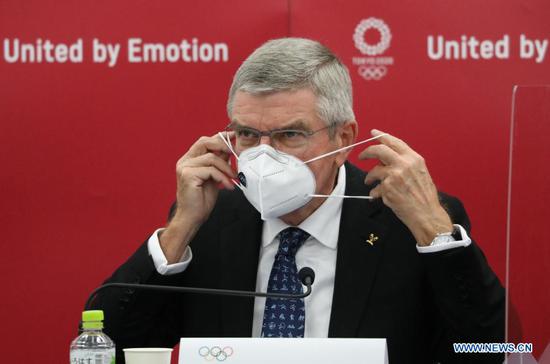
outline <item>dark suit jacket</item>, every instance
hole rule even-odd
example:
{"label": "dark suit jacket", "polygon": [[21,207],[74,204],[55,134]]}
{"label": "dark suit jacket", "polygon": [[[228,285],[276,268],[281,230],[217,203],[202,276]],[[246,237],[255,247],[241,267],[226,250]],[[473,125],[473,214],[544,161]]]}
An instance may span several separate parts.
{"label": "dark suit jacket", "polygon": [[[338,244],[335,283],[329,331],[329,337],[387,338],[390,363],[446,363],[489,362],[502,363],[503,356],[453,354],[452,342],[502,342],[504,334],[504,290],[475,242],[469,246],[436,253],[418,254],[414,238],[405,225],[380,201],[346,199],[343,203]],[[123,362],[121,349],[127,347],[160,346],[172,347],[183,337],[249,337],[252,331],[253,299],[248,298],[162,293],[129,290],[109,289],[94,301],[94,306],[105,310],[107,334],[113,338],[117,346],[117,363]],[[257,211],[248,203],[240,191],[221,191],[214,209],[191,243],[194,259],[185,272],[171,276],[162,276],[157,273],[145,243],[106,281],[220,288],[253,291],[255,287],[262,228],[262,222]],[[346,195],[368,195],[370,188],[364,184],[365,173],[347,162]],[[470,230],[470,223],[461,203],[457,199],[441,194],[442,202],[455,222]],[[365,242],[372,232],[379,238],[372,246]]]}

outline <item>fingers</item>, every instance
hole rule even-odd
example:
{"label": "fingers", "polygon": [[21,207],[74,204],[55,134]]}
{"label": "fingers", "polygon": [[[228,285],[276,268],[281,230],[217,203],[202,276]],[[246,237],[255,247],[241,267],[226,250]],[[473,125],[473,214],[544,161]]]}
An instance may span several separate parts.
{"label": "fingers", "polygon": [[377,186],[370,191],[369,196],[373,198],[379,198],[383,197],[383,195],[382,191],[383,187],[381,183],[380,185]]}
{"label": "fingers", "polygon": [[[196,186],[200,186],[205,182],[210,179],[218,183],[222,183],[226,188],[231,189],[235,188],[231,178],[236,178],[236,174],[233,170],[229,162],[230,161],[231,151],[218,134],[208,137],[204,136],[200,138],[193,144],[189,150],[176,164],[176,168],[179,179],[184,184],[200,181]],[[233,133],[226,134],[230,137]]]}
{"label": "fingers", "polygon": [[185,160],[183,163],[185,167],[214,167],[229,177],[236,178],[236,174],[231,167],[227,161],[227,160],[213,153],[207,153],[197,157]]}
{"label": "fingers", "polygon": [[400,139],[390,135],[384,135],[383,132],[373,129],[371,132],[373,136],[383,135],[379,140],[381,144],[373,145],[366,148],[359,156],[360,160],[369,158],[378,159],[381,163],[372,169],[365,178],[365,184],[372,184],[377,181],[382,182],[372,190],[371,196],[376,197],[387,197],[386,195],[397,187],[405,187],[406,181],[424,179],[425,175],[429,176],[423,158]]}
{"label": "fingers", "polygon": [[381,165],[378,165],[369,171],[364,181],[364,183],[368,185],[372,184],[377,181],[382,181],[389,175],[390,169],[389,167]]}
{"label": "fingers", "polygon": [[383,132],[376,129],[372,129],[371,132],[372,135],[375,136],[386,134],[378,139],[382,144],[387,146],[399,154],[407,153],[412,149],[402,140],[392,135]]}
{"label": "fingers", "polygon": [[185,156],[189,158],[195,157],[211,152],[220,153],[224,153],[229,156],[231,154],[231,150],[229,148],[217,134],[209,137],[204,136],[198,139],[191,147]]}
{"label": "fingers", "polygon": [[383,144],[379,144],[375,145],[372,145],[368,147],[363,151],[359,154],[359,159],[377,159],[381,161],[384,165],[388,165],[395,164],[399,159],[399,154],[394,150],[387,146]]}
{"label": "fingers", "polygon": [[231,178],[236,178],[236,174],[227,161],[218,156],[213,153],[208,153],[194,158],[182,158],[178,163],[176,168],[182,182],[185,184],[198,178],[201,182],[195,185],[200,186],[210,178],[215,181],[223,184],[225,188],[233,190],[234,188]]}
{"label": "fingers", "polygon": [[396,137],[383,132],[373,128],[370,133],[374,136],[384,135],[378,139],[381,144],[374,145],[367,147],[364,151],[359,154],[359,159],[378,159],[385,165],[394,165],[400,163],[403,159],[407,159],[418,156],[416,152],[411,148],[402,140]]}
{"label": "fingers", "polygon": [[215,167],[197,167],[192,169],[192,171],[186,170],[188,171],[183,173],[192,173],[193,176],[199,180],[199,183],[195,186],[199,187],[210,180],[223,184],[225,188],[230,189],[234,189],[234,186],[230,178],[229,178],[223,173]]}

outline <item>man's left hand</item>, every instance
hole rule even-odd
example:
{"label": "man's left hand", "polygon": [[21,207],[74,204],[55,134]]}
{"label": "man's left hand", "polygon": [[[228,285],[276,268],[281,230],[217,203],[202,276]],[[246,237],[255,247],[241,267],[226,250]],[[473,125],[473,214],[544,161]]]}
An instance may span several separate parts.
{"label": "man's left hand", "polygon": [[[422,156],[417,153],[403,141],[391,135],[385,135],[379,139],[380,144],[370,146],[360,153],[359,159],[378,159],[380,163],[371,170],[365,179],[365,184],[370,184],[380,180],[380,184],[371,190],[370,197],[381,198],[384,204],[393,210],[396,215],[411,231],[419,246],[428,246],[438,233],[452,232],[453,227],[450,217],[440,203],[437,190],[432,180]],[[384,133],[374,129],[370,132],[374,137]]]}

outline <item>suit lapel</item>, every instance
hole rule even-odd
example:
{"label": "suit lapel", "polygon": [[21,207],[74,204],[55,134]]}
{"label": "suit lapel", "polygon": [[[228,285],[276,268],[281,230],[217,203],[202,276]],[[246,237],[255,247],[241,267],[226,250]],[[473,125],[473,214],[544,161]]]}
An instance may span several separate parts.
{"label": "suit lapel", "polygon": [[[338,243],[337,259],[333,300],[329,330],[329,337],[356,337],[359,322],[365,308],[376,273],[379,260],[382,255],[387,238],[386,226],[380,219],[380,213],[383,205],[381,201],[346,199],[343,204]],[[346,195],[363,195],[368,194],[369,190],[363,183],[364,173],[348,163],[346,163]]]}
{"label": "suit lapel", "polygon": [[[221,279],[221,288],[237,290],[254,291],[256,286],[256,279],[263,224],[258,214],[250,204],[246,202],[243,197],[243,202],[237,203],[238,209],[235,210],[237,220],[221,229],[220,243]],[[221,320],[223,336],[230,337],[251,337],[254,303],[254,298],[242,297],[221,296]]]}

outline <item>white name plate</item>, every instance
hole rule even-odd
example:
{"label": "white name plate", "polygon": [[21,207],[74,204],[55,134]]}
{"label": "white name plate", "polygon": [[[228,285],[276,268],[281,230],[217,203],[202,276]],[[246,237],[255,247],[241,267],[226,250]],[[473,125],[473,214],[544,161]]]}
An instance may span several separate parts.
{"label": "white name plate", "polygon": [[303,339],[289,338],[182,338],[180,342],[179,357],[179,364],[199,364],[212,363],[245,364],[330,364],[336,363],[357,364],[388,364],[387,348],[385,339],[375,339],[307,338]]}

